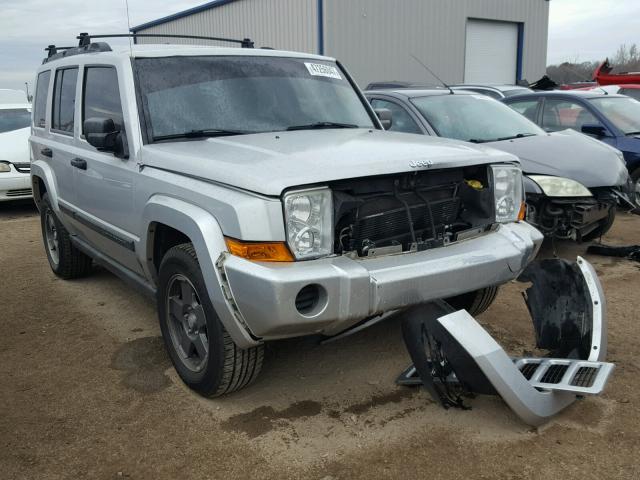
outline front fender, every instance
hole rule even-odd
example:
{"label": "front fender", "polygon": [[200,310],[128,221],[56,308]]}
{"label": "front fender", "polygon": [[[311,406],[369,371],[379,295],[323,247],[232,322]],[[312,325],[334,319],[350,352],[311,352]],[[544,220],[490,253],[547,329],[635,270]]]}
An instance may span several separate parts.
{"label": "front fender", "polygon": [[217,259],[227,250],[222,231],[218,222],[210,213],[199,207],[179,199],[163,195],[155,195],[146,203],[142,215],[147,234],[141,237],[140,246],[140,257],[146,259],[145,268],[148,278],[152,277],[153,266],[151,260],[153,256],[150,247],[149,233],[154,223],[159,222],[178,230],[189,237],[195,249],[208,293],[214,308],[224,326],[236,344],[242,348],[246,348],[257,345],[259,341],[254,338],[235,312],[231,304],[226,300],[222,286],[225,282],[216,266]]}

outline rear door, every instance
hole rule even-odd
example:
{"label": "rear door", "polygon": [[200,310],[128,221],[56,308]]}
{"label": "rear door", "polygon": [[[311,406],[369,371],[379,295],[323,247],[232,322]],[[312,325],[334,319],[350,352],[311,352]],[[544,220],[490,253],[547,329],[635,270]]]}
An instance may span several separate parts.
{"label": "rear door", "polygon": [[[111,118],[118,131],[126,131],[119,85],[120,76],[115,66],[107,65],[87,65],[82,68],[82,90],[80,96],[79,152],[76,156],[75,181],[78,203],[77,221],[79,220],[78,228],[84,240],[104,254],[126,267],[138,273],[142,270],[135,256],[135,241],[137,237],[133,235],[138,226],[133,211],[133,181],[136,165],[132,159],[118,158],[111,152],[99,151],[84,139],[83,122],[91,118]],[[130,139],[131,132],[127,132]]]}
{"label": "rear door", "polygon": [[[68,215],[69,211],[73,209],[77,199],[74,184],[74,173],[70,163],[73,157],[74,141],[74,133],[76,125],[75,110],[78,76],[78,66],[66,66],[55,69],[52,96],[50,126],[47,145],[43,145],[39,153],[50,165],[54,173],[59,207],[64,215]],[[42,118],[36,118],[39,127]]]}

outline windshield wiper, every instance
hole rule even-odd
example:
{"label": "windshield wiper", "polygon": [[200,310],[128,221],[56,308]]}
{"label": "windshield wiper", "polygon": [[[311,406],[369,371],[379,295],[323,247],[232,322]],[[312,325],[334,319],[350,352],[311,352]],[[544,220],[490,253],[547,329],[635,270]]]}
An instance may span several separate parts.
{"label": "windshield wiper", "polygon": [[333,122],[328,122],[325,121],[321,122],[317,122],[309,124],[303,125],[299,125],[287,127],[286,131],[301,130],[323,129],[326,128],[359,128],[359,126],[354,124],[343,123]]}
{"label": "windshield wiper", "polygon": [[625,133],[625,136],[633,136],[640,135],[640,131],[633,131],[635,132],[631,132]]}
{"label": "windshield wiper", "polygon": [[184,138],[198,138],[213,137],[237,135],[247,134],[252,132],[236,130],[210,129],[201,129],[199,130],[194,130],[173,134],[154,136],[152,140],[157,141]]}
{"label": "windshield wiper", "polygon": [[468,141],[472,143],[485,143],[501,141],[510,140],[512,139],[523,138],[537,135],[533,133],[520,133],[515,135],[503,137],[492,139],[469,139]]}

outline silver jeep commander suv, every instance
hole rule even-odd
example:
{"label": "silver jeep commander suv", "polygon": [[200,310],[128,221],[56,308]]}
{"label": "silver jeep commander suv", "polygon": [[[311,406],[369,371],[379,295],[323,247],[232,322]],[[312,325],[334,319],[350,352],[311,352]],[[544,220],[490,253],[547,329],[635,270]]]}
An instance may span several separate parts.
{"label": "silver jeep commander suv", "polygon": [[204,395],[221,395],[244,387],[260,373],[265,341],[312,334],[334,335],[383,314],[441,298],[477,314],[492,302],[497,286],[517,277],[534,257],[543,237],[535,228],[521,221],[523,190],[521,171],[514,155],[456,141],[383,131],[381,118],[388,122],[388,111],[373,111],[341,63],[326,57],[264,49],[155,45],[138,45],[119,51],[85,37],[80,46],[58,52],[52,47],[38,72],[31,141],[33,193],[40,211],[44,245],[53,273],[66,279],[87,275],[95,261],[155,297],[164,341],[176,369],[187,385]]}

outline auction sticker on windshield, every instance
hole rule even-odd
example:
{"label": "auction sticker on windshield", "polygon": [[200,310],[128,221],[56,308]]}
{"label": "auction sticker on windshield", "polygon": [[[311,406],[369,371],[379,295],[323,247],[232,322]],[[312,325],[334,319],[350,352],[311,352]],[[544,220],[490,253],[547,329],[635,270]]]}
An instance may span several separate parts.
{"label": "auction sticker on windshield", "polygon": [[305,62],[304,64],[311,75],[318,76],[322,76],[336,79],[340,80],[342,79],[338,70],[335,66]]}

